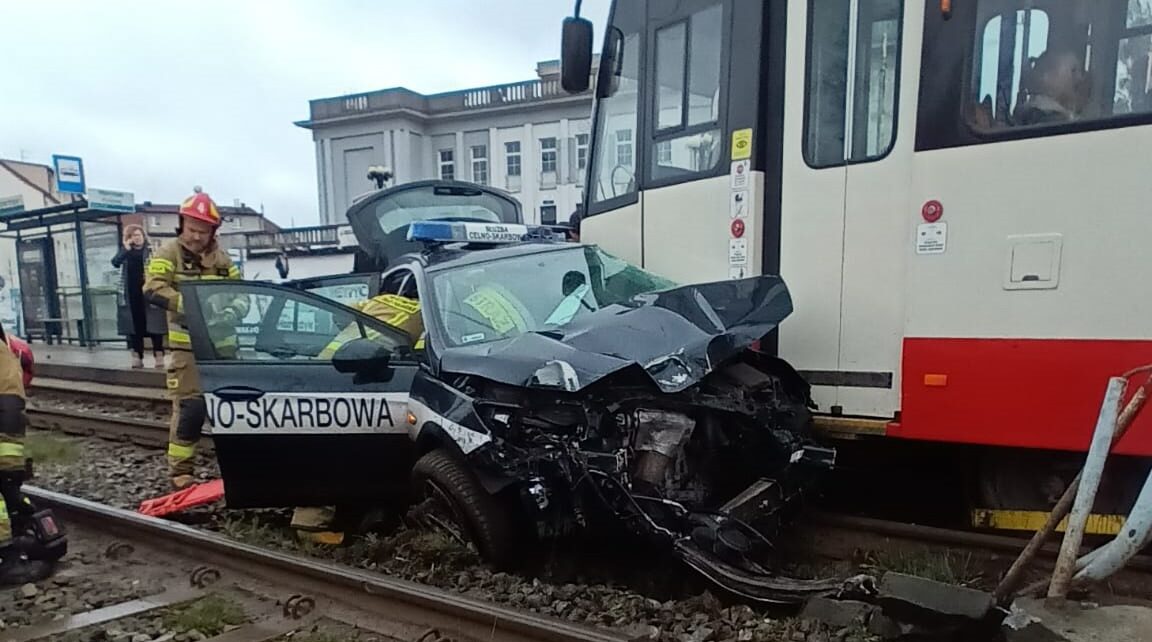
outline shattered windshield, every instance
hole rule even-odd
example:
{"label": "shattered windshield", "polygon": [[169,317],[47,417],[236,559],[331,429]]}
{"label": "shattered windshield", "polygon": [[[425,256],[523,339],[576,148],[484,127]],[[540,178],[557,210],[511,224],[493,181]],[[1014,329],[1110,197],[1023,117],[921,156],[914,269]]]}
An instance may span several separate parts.
{"label": "shattered windshield", "polygon": [[431,279],[435,296],[434,311],[451,347],[510,338],[526,332],[553,330],[564,325],[581,315],[615,304],[625,303],[637,295],[676,287],[676,283],[650,273],[606,253],[594,246],[574,246],[569,249],[494,260],[436,274]]}

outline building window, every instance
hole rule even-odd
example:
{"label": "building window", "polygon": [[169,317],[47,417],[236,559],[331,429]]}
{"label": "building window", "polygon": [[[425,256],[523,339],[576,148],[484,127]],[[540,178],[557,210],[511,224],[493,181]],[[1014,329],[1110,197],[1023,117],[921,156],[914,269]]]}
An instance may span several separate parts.
{"label": "building window", "polygon": [[552,225],[556,224],[557,207],[553,204],[543,205],[540,208],[540,220],[542,225]]}
{"label": "building window", "polygon": [[471,146],[471,160],[472,178],[473,182],[483,185],[488,185],[488,170],[487,147],[486,145]]}
{"label": "building window", "polygon": [[[807,74],[807,104],[805,118],[804,157],[809,166],[820,168],[878,159],[886,155],[894,142],[896,118],[896,104],[903,1],[897,0],[861,0],[857,3],[810,1],[809,8]],[[851,15],[853,6],[857,7],[856,16]]]}
{"label": "building window", "polygon": [[441,180],[455,180],[454,163],[454,150],[439,150],[439,175]]}
{"label": "building window", "polygon": [[656,161],[659,165],[666,166],[670,166],[672,163],[672,145],[671,141],[662,141],[657,143],[656,148]]}
{"label": "building window", "polygon": [[632,130],[626,129],[616,131],[616,165],[631,168],[634,162],[633,145],[633,134]]}
{"label": "building window", "polygon": [[589,134],[576,134],[576,151],[577,169],[582,172],[586,169],[588,154]]}
{"label": "building window", "polygon": [[540,139],[541,161],[541,173],[553,173],[557,172],[557,139],[553,137]]}
{"label": "building window", "polygon": [[521,145],[519,141],[505,142],[505,147],[507,171],[507,176],[521,176]]}

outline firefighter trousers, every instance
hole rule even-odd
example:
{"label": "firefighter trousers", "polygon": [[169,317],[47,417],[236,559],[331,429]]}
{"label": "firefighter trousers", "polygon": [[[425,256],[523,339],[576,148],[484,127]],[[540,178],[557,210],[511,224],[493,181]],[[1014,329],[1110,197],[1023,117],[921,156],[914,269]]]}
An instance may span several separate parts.
{"label": "firefighter trousers", "polygon": [[173,350],[170,354],[170,361],[167,370],[167,391],[173,405],[167,456],[171,481],[179,489],[193,482],[194,459],[207,415],[207,406],[201,389],[197,368],[192,353],[184,350]]}
{"label": "firefighter trousers", "polygon": [[[25,469],[24,440],[26,428],[25,401],[22,396],[14,394],[0,394],[0,548],[11,543],[13,532],[10,512],[20,509],[19,488]],[[7,349],[3,345],[0,349]]]}

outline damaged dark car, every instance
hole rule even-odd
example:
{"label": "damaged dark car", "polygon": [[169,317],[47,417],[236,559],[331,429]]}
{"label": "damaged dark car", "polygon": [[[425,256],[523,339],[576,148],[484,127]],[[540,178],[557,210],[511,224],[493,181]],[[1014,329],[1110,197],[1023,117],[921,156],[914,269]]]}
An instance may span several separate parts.
{"label": "damaged dark car", "polygon": [[[756,348],[792,311],[792,299],[781,277],[764,276],[692,285],[676,284],[591,246],[558,241],[551,230],[507,222],[521,217],[513,200],[486,187],[417,184],[393,188],[349,216],[359,244],[388,264],[384,271],[277,284],[243,281],[206,281],[187,284],[184,303],[229,507],[335,507],[335,513],[355,516],[381,507],[440,506],[427,517],[472,544],[496,566],[515,562],[523,542],[622,529],[671,553],[724,589],[757,601],[790,603],[838,589],[837,581],[793,581],[777,574],[773,546],[781,527],[834,464],[835,451],[821,446],[813,433],[809,386],[788,363]],[[248,315],[239,321],[219,314],[219,302],[249,299]],[[235,334],[239,351],[219,352],[213,338]],[[407,243],[402,254],[393,246],[401,234]]]}
{"label": "damaged dark car", "polygon": [[812,433],[810,387],[785,361],[751,349],[793,311],[786,284],[775,275],[682,287],[606,254],[596,247],[553,243],[528,243],[469,251],[443,247],[422,257],[418,281],[422,308],[433,351],[429,369],[414,378],[408,408],[414,439],[422,455],[413,468],[419,491],[451,507],[451,519],[490,561],[499,565],[515,561],[524,532],[537,539],[559,537],[612,523],[664,547],[726,590],[760,601],[791,602],[836,588],[836,583],[789,580],[773,575],[773,542],[787,516],[834,462],[834,452],[817,444]]}

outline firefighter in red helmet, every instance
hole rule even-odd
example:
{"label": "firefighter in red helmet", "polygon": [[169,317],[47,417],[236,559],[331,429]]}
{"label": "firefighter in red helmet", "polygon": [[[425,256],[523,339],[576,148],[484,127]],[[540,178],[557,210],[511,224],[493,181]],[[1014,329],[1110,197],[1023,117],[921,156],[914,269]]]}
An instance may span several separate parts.
{"label": "firefighter in red helmet", "polygon": [[[191,280],[240,279],[240,272],[217,242],[216,233],[221,221],[220,213],[212,199],[197,186],[194,193],[180,205],[180,224],[176,241],[167,243],[153,255],[147,266],[144,293],[149,302],[167,309],[170,355],[167,367],[166,384],[173,406],[167,455],[172,486],[178,490],[195,482],[193,461],[207,411],[192,350],[191,338],[184,317],[184,305],[180,283]],[[249,304],[246,296],[224,292],[200,302],[203,315],[210,325],[210,332],[217,359],[235,358],[238,347],[235,325],[247,315]]]}

